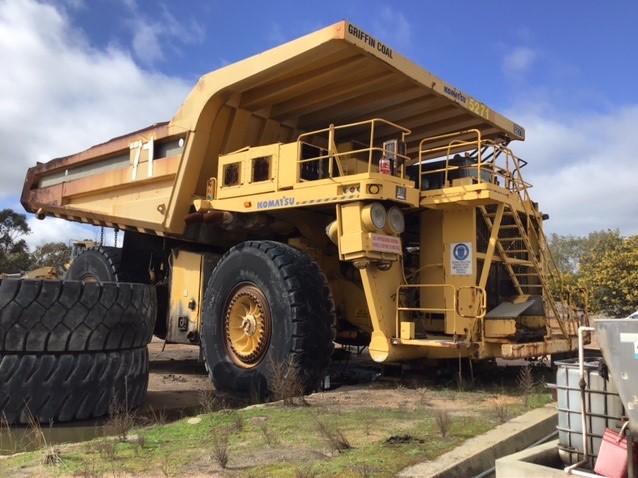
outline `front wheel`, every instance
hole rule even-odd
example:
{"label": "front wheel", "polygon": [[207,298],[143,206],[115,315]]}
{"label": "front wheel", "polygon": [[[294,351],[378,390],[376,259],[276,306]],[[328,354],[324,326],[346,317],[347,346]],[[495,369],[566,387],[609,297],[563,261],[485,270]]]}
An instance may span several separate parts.
{"label": "front wheel", "polygon": [[307,393],[317,387],[326,372],[333,349],[335,316],[334,305],[326,278],[314,260],[288,245],[265,241],[254,241],[240,244],[228,251],[220,261],[211,276],[206,291],[206,300],[202,328],[202,348],[208,370],[217,389],[241,395],[256,393],[263,395],[268,388],[268,377],[273,364],[293,363],[299,370],[303,388]]}

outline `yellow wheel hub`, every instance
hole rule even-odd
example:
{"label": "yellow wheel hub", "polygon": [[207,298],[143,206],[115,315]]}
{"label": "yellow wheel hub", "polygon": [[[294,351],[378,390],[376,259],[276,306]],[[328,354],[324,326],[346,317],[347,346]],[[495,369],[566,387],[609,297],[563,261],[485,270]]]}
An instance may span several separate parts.
{"label": "yellow wheel hub", "polygon": [[239,284],[230,295],[230,299],[226,308],[225,323],[226,343],[229,354],[234,363],[244,368],[250,368],[256,366],[265,355],[269,345],[271,329],[271,316],[267,301],[261,290],[252,284]]}

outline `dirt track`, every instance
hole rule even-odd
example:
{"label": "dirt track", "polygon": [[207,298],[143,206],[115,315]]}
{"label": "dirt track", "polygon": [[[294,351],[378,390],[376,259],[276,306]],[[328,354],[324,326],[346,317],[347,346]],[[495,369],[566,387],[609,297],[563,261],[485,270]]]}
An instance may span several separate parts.
{"label": "dirt track", "polygon": [[164,346],[164,342],[155,337],[149,346],[150,360],[150,373],[148,393],[146,401],[141,411],[148,411],[153,410],[157,412],[163,410],[167,413],[190,414],[200,406],[202,394],[213,391],[214,387],[208,377],[203,362],[198,361],[199,347],[176,344],[168,344]]}

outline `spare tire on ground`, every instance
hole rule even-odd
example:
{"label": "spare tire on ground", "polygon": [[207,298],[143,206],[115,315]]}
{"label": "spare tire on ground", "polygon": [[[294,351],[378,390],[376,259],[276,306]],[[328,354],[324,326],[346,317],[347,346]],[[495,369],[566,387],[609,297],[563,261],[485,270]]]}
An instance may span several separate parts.
{"label": "spare tire on ground", "polygon": [[84,283],[76,281],[23,280],[4,279],[0,284],[0,417],[10,423],[27,423],[32,420],[43,422],[57,422],[99,417],[109,413],[138,406],[143,402],[148,384],[148,352],[145,346],[151,341],[156,313],[155,289],[152,285],[125,283]]}
{"label": "spare tire on ground", "polygon": [[11,352],[76,352],[121,350],[146,346],[152,337],[156,313],[156,303],[155,288],[150,285],[130,283],[85,283],[74,281],[4,279],[0,283],[0,353]]}
{"label": "spare tire on ground", "polygon": [[143,403],[148,385],[148,351],[146,347],[117,351],[65,354],[0,354],[0,374],[2,381],[0,388],[0,418],[9,423],[60,422],[95,418],[136,407]]}

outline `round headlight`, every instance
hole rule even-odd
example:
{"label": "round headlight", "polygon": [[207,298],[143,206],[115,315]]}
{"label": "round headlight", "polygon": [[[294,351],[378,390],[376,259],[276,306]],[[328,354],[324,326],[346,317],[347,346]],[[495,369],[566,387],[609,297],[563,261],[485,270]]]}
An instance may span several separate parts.
{"label": "round headlight", "polygon": [[389,209],[387,214],[388,218],[387,223],[387,228],[388,232],[395,234],[400,234],[404,232],[405,228],[405,221],[404,216],[401,210],[398,207],[394,206]]}
{"label": "round headlight", "polygon": [[387,220],[387,215],[386,211],[384,207],[381,203],[376,202],[363,206],[362,213],[362,220],[366,228],[372,231],[371,226],[379,230],[383,230],[385,228]]}

